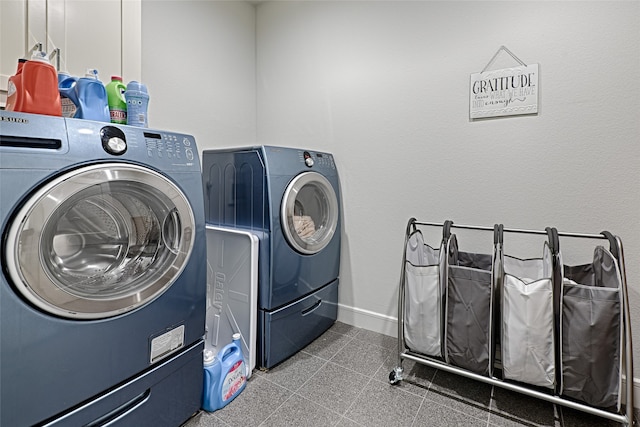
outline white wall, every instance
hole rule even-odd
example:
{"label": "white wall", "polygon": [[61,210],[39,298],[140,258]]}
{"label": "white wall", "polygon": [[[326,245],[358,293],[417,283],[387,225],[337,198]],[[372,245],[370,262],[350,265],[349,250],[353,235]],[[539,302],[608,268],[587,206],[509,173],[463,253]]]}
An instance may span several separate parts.
{"label": "white wall", "polygon": [[[344,223],[340,299],[342,320],[393,335],[404,228],[409,217],[438,222],[449,218],[460,224],[489,225],[501,221],[506,227],[540,229],[552,225],[563,231],[596,233],[607,228],[623,238],[632,300],[636,349],[640,347],[640,181],[640,87],[634,79],[640,62],[640,2],[516,2],[348,1],[259,2],[257,6],[241,1],[142,1],[142,78],[151,91],[150,118],[152,127],[167,127],[195,134],[200,149],[261,143],[312,148],[334,152],[341,173]],[[480,71],[503,44],[527,63],[540,63],[540,111],[539,115],[472,122],[468,120],[468,74]],[[493,68],[515,65],[508,56],[500,55]]]}
{"label": "white wall", "polygon": [[142,80],[148,87],[150,93],[149,116],[150,127],[170,129],[193,134],[200,150],[208,148],[233,145],[250,145],[255,143],[256,122],[255,55],[255,6],[243,1],[166,1],[142,0]]}
{"label": "white wall", "polygon": [[[513,228],[538,229],[553,225],[562,231],[598,233],[605,228],[621,236],[624,245],[632,300],[636,345],[640,345],[640,89],[636,77],[640,63],[640,2],[486,2],[312,1],[304,2],[270,1],[257,5],[257,140],[262,143],[315,148],[334,152],[341,177],[344,220],[340,299],[342,320],[395,335],[396,302],[405,224],[410,217],[439,222],[449,218],[458,223],[492,226],[496,221]],[[527,63],[540,63],[540,111],[538,115],[469,122],[469,74],[481,71],[502,44]],[[506,55],[500,55],[493,68],[518,65]],[[506,246],[518,238],[505,236]]]}

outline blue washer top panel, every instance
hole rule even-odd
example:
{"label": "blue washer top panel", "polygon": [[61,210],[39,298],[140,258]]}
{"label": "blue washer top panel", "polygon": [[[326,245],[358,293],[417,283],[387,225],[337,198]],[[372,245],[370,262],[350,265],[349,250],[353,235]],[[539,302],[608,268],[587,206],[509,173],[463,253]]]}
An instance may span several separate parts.
{"label": "blue washer top panel", "polygon": [[[322,174],[331,181],[339,195],[338,175],[333,156],[329,153],[294,148],[269,146],[246,147],[208,150],[203,151],[203,182],[205,194],[205,221],[211,225],[238,227],[253,230],[271,230],[273,226],[270,221],[269,210],[280,204],[282,194],[271,194],[270,181],[276,177],[280,180],[285,179],[287,183],[294,177],[301,173],[312,170]],[[305,163],[308,156],[313,161],[311,167]]]}
{"label": "blue washer top panel", "polygon": [[[130,126],[76,119],[3,111],[1,115],[0,168],[61,170],[82,162],[93,161],[124,161],[146,165],[165,173],[187,172],[201,173],[199,157],[193,136],[177,133]],[[121,132],[127,149],[121,154],[110,154],[104,147],[101,132],[109,128]],[[74,135],[71,143],[68,135]]]}
{"label": "blue washer top panel", "polygon": [[203,155],[203,177],[205,213],[205,219],[208,224],[244,228],[251,230],[260,230],[264,231],[270,229],[268,213],[266,169],[259,151],[251,148],[237,151],[222,151],[204,150]]}
{"label": "blue washer top panel", "polygon": [[[278,175],[295,176],[302,172],[311,171],[315,171],[327,177],[337,177],[337,171],[332,154],[323,152],[293,148],[269,146],[261,146],[261,151],[265,159],[269,175],[274,176]],[[305,163],[309,158],[311,162]]]}

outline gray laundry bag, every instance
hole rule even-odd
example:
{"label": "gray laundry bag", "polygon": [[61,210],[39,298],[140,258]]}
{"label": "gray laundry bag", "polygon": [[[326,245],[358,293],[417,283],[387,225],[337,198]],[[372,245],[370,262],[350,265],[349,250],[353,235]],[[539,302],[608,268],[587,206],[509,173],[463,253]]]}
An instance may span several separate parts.
{"label": "gray laundry bag", "polygon": [[493,353],[492,333],[493,301],[495,252],[491,255],[458,251],[457,238],[455,234],[451,234],[447,242],[447,254],[444,272],[445,276],[446,290],[445,302],[446,308],[445,331],[445,361],[449,363],[481,375],[492,375]]}
{"label": "gray laundry bag", "polygon": [[404,332],[405,344],[410,350],[430,356],[442,357],[442,336],[443,332],[442,317],[443,290],[440,274],[444,251],[440,249],[436,249],[424,243],[423,236],[418,229],[410,235],[407,241],[405,257],[405,297]]}
{"label": "gray laundry bag", "polygon": [[501,335],[500,344],[504,379],[511,380],[553,389],[556,383],[554,324],[554,309],[553,254],[549,244],[544,242],[542,258],[522,259],[503,254],[501,289]]}
{"label": "gray laundry bag", "polygon": [[[621,391],[622,352],[621,345],[623,339],[622,300],[622,277],[617,257],[618,250],[616,240],[610,236],[611,251],[599,245],[594,249],[593,260],[590,264],[572,266],[564,265],[562,286],[561,337],[562,394],[594,406],[606,408],[615,406],[620,411]],[[611,234],[604,232],[608,238]]]}

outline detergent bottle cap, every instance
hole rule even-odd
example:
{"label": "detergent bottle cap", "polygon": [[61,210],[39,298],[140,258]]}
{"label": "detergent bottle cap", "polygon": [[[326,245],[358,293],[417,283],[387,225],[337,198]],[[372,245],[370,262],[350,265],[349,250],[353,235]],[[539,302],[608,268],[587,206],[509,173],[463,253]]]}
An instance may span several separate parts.
{"label": "detergent bottle cap", "polygon": [[84,77],[98,79],[98,70],[96,69],[87,69]]}
{"label": "detergent bottle cap", "polygon": [[111,77],[112,82],[113,80],[122,82],[122,78],[121,76],[113,75]]}
{"label": "detergent bottle cap", "polygon": [[18,60],[18,62],[16,74],[17,75],[21,74],[24,66],[27,61],[27,59],[22,58]]}
{"label": "detergent bottle cap", "polygon": [[239,333],[234,333],[232,336],[232,340],[235,341],[236,341],[240,340],[241,336],[241,334]]}
{"label": "detergent bottle cap", "polygon": [[204,351],[203,356],[203,363],[206,365],[212,364],[215,360],[216,356],[213,350],[208,349]]}
{"label": "detergent bottle cap", "polygon": [[128,91],[137,92],[145,94],[148,94],[148,91],[146,85],[142,83],[136,81],[132,81],[127,84],[127,89]]}
{"label": "detergent bottle cap", "polygon": [[48,57],[45,52],[41,51],[33,51],[31,60],[43,62],[49,64],[50,64],[49,58]]}

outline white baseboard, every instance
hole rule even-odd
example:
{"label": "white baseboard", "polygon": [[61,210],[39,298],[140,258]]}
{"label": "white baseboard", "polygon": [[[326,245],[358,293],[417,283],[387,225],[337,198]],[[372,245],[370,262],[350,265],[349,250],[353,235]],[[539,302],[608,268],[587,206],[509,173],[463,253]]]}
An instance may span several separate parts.
{"label": "white baseboard", "polygon": [[357,327],[369,330],[390,336],[397,337],[397,318],[377,313],[371,311],[343,305],[344,304],[338,304],[338,321]]}
{"label": "white baseboard", "polygon": [[[357,327],[369,330],[390,336],[397,337],[397,318],[366,310],[340,304],[338,304],[338,321]],[[634,408],[640,408],[640,378],[634,378]],[[623,377],[623,384],[622,389],[624,394],[625,386],[625,380]]]}
{"label": "white baseboard", "polygon": [[[636,408],[636,410],[640,409],[640,378],[634,378],[633,381],[633,392],[634,408]],[[627,379],[623,377],[622,386],[623,394],[623,398],[624,398],[626,387],[625,383]]]}

